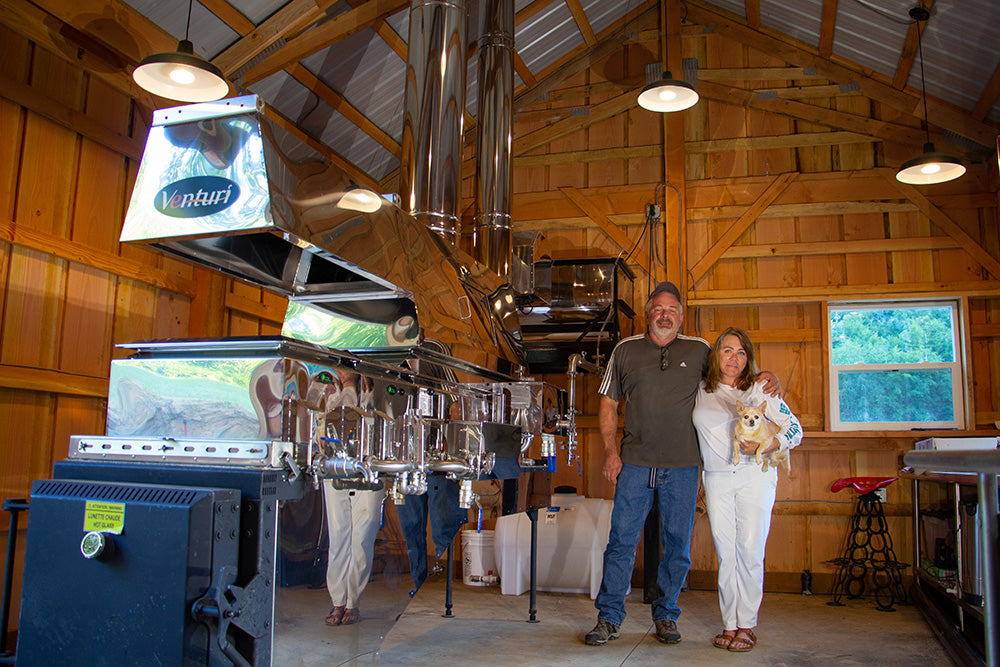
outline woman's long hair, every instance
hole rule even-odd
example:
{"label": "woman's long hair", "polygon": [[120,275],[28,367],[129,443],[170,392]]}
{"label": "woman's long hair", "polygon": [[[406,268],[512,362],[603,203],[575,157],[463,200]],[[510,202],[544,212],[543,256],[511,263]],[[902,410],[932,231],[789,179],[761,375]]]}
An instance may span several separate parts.
{"label": "woman's long hair", "polygon": [[705,382],[705,392],[712,393],[717,389],[722,379],[719,357],[722,345],[725,338],[730,335],[737,337],[747,356],[747,363],[741,374],[736,380],[736,387],[742,391],[749,389],[753,385],[759,371],[756,362],[753,344],[748,335],[744,330],[734,327],[729,327],[720,334],[713,345],[709,356]]}

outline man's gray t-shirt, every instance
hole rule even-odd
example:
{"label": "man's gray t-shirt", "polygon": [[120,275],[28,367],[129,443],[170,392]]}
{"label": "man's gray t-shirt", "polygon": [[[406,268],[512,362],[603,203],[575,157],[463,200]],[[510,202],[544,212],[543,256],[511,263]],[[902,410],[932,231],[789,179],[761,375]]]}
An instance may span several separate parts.
{"label": "man's gray t-shirt", "polygon": [[661,348],[644,334],[623,339],[613,350],[599,393],[617,401],[625,397],[625,420],[621,445],[622,463],[645,467],[676,468],[700,465],[700,454],[696,432],[692,423],[692,414],[698,390],[706,368],[711,346],[704,339],[679,335],[667,345],[667,368],[661,371]]}

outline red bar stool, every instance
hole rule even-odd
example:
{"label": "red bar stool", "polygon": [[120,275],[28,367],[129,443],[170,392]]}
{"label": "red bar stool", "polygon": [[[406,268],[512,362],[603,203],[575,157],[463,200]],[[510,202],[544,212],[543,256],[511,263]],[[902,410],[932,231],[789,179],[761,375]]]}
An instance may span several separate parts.
{"label": "red bar stool", "polygon": [[832,484],[831,491],[836,492],[851,487],[857,494],[857,502],[842,556],[826,562],[839,566],[833,590],[833,600],[829,605],[842,606],[843,595],[853,599],[864,597],[869,570],[874,590],[874,596],[878,611],[895,611],[893,605],[897,602],[905,605],[907,601],[900,573],[908,564],[899,562],[896,557],[881,502],[876,490],[887,486],[899,478],[893,477],[855,477],[839,479]]}

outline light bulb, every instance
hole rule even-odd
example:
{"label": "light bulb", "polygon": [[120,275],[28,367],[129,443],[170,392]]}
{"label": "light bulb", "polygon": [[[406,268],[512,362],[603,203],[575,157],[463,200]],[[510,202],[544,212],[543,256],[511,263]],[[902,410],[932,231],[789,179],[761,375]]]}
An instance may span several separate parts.
{"label": "light bulb", "polygon": [[659,98],[664,101],[671,101],[677,98],[677,93],[672,90],[664,90],[659,93]]}
{"label": "light bulb", "polygon": [[931,174],[938,173],[941,169],[941,165],[937,163],[931,163],[922,167],[920,171],[925,174]]}
{"label": "light bulb", "polygon": [[171,80],[180,85],[187,85],[193,83],[195,79],[195,75],[188,69],[184,67],[175,67],[168,73]]}

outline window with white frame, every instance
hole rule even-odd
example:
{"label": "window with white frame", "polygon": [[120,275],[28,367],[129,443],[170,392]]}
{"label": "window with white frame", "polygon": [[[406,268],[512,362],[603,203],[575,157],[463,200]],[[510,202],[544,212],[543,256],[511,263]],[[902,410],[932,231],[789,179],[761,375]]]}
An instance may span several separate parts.
{"label": "window with white frame", "polygon": [[965,420],[959,305],[958,300],[935,300],[916,302],[897,301],[829,303],[830,416],[832,430],[907,430],[917,428],[964,428]]}

